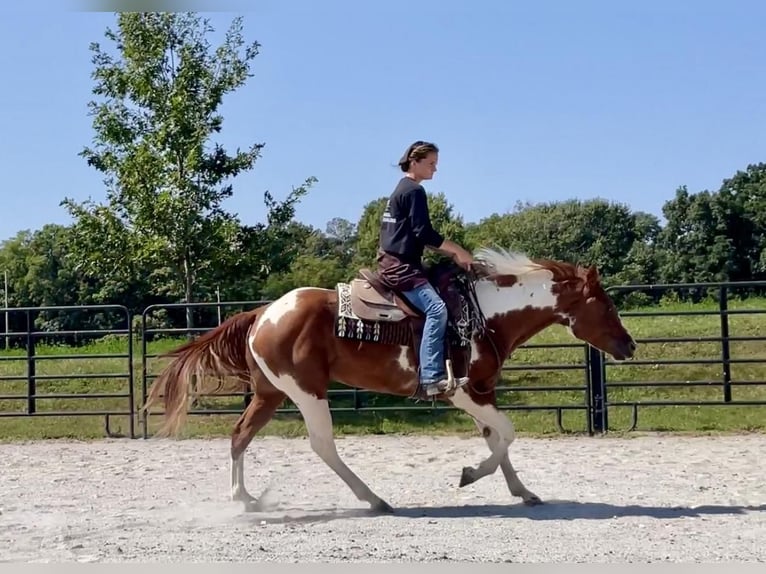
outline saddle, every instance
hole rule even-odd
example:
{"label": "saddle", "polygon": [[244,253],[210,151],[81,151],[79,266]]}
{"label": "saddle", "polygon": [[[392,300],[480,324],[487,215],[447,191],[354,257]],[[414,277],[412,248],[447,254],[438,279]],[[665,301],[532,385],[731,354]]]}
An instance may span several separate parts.
{"label": "saddle", "polygon": [[[338,284],[339,300],[338,318],[336,334],[341,337],[374,342],[409,345],[413,350],[417,362],[425,321],[425,314],[411,304],[403,294],[386,286],[381,280],[377,272],[367,268],[361,268],[349,284]],[[451,360],[455,377],[467,376],[470,357],[470,346],[471,338],[478,328],[482,328],[484,321],[471,288],[472,284],[465,273],[451,262],[447,264],[438,264],[426,270],[429,281],[446,304],[448,315],[447,336],[445,342],[446,357]]]}
{"label": "saddle", "polygon": [[406,298],[387,287],[379,280],[378,273],[367,268],[359,269],[359,277],[351,280],[351,307],[355,315],[364,320],[374,321],[399,322],[409,317],[416,318],[425,318],[422,312],[411,304]]}

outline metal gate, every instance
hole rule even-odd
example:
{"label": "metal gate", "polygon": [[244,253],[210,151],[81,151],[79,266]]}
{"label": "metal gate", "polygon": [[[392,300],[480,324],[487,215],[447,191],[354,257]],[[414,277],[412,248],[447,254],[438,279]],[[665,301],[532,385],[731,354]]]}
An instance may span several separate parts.
{"label": "metal gate", "polygon": [[[732,377],[732,365],[766,364],[766,351],[757,356],[732,357],[732,344],[766,341],[766,335],[732,335],[732,317],[746,317],[766,314],[766,309],[759,308],[730,309],[730,295],[738,289],[765,288],[766,281],[736,282],[685,283],[610,287],[608,293],[692,291],[717,291],[716,301],[708,309],[629,311],[621,313],[622,318],[641,317],[670,321],[676,318],[680,321],[689,321],[696,316],[713,318],[704,325],[705,334],[692,336],[672,335],[674,329],[666,327],[668,335],[637,338],[642,358],[619,364],[606,358],[603,352],[590,348],[590,363],[591,412],[593,432],[603,433],[613,429],[610,425],[610,412],[621,409],[630,409],[629,432],[637,428],[640,408],[747,406],[766,406],[766,380],[759,378]],[[653,357],[647,349],[654,345],[685,345],[690,355],[679,358]],[[705,389],[706,399],[678,397],[657,398],[657,395],[688,394],[691,388],[716,389],[717,397]],[[648,370],[656,373],[645,378],[623,378],[616,374],[621,369]],[[677,379],[681,365],[687,375],[693,370],[707,372],[707,377]],[[748,389],[746,398],[738,398],[736,389]],[[637,390],[643,390],[646,398],[636,397]],[[708,355],[700,357],[700,350],[710,350]],[[709,372],[719,368],[714,375]]]}

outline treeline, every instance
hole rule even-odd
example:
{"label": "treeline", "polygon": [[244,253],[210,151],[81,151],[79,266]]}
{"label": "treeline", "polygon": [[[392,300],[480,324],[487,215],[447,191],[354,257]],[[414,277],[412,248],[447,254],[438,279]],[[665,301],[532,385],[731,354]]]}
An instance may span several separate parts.
{"label": "treeline", "polygon": [[[266,193],[264,222],[250,227],[222,208],[222,202],[234,192],[231,179],[254,167],[263,147],[261,142],[231,154],[212,140],[224,125],[219,109],[225,95],[242,86],[250,76],[250,65],[260,45],[243,41],[241,18],[233,21],[222,44],[213,48],[208,43],[209,24],[194,14],[119,13],[116,28],[104,34],[113,44],[111,52],[93,42],[93,146],[82,149],[83,160],[104,175],[106,201],[77,203],[64,197],[62,205],[75,221],[71,226],[47,225],[37,231],[23,231],[0,245],[0,269],[8,273],[8,307],[22,307],[121,304],[137,315],[151,304],[271,299],[298,285],[330,286],[355,275],[360,266],[374,265],[379,220],[385,197],[365,205],[358,221],[332,220],[321,230],[295,220],[295,207],[317,181],[310,175],[281,201]],[[653,214],[633,211],[625,204],[597,199],[519,205],[510,213],[492,214],[476,222],[466,222],[438,192],[429,197],[434,223],[444,234],[470,248],[486,245],[517,249],[532,255],[598,265],[608,285],[749,280],[766,278],[766,163],[747,166],[722,182],[720,189],[693,193],[682,187],[663,205],[664,224]],[[110,314],[46,312],[34,315],[35,328],[47,330],[111,328],[120,318]],[[209,325],[216,310],[181,310],[152,315],[149,326]],[[10,315],[10,331],[27,329],[25,314]],[[636,296],[620,301],[626,305],[646,301]]]}

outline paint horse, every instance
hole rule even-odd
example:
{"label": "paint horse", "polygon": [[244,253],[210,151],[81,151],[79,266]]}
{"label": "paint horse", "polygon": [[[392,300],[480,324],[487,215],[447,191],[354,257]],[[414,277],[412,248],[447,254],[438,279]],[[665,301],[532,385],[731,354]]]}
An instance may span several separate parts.
{"label": "paint horse", "polygon": [[[333,289],[303,287],[294,289],[267,305],[237,315],[169,354],[172,359],[153,383],[144,410],[163,399],[165,421],[157,436],[176,435],[186,417],[189,401],[198,395],[217,392],[235,379],[238,391],[245,380],[254,397],[237,422],[231,436],[231,499],[244,502],[246,509],[258,510],[258,501],[245,489],[243,455],[254,436],[271,418],[287,396],[297,406],[305,422],[312,450],[343,480],[360,501],[365,501],[376,511],[393,512],[392,508],[349,468],[337,452],[327,394],[330,381],[381,393],[410,397],[418,395],[418,333],[424,318],[407,305],[400,295],[380,287],[373,272],[361,269],[358,277]],[[489,456],[474,467],[463,467],[460,486],[470,484],[501,469],[511,494],[531,505],[543,502],[522,483],[509,459],[508,450],[516,435],[510,418],[495,406],[495,386],[505,361],[517,347],[550,325],[561,324],[575,337],[611,355],[616,361],[632,358],[637,345],[623,325],[614,304],[603,289],[597,270],[550,260],[540,260],[500,250],[479,249],[473,270],[466,273],[453,264],[433,277],[439,291],[449,302],[449,357],[459,359],[464,348],[468,357],[457,369],[468,374],[470,382],[449,395],[438,395],[435,399],[448,402],[471,416],[488,444]]]}

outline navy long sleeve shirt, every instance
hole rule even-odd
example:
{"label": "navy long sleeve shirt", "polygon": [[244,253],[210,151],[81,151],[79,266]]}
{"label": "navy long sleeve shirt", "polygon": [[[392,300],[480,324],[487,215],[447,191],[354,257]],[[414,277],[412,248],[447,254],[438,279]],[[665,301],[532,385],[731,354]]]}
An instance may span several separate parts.
{"label": "navy long sleeve shirt", "polygon": [[434,229],[431,223],[426,193],[423,187],[408,177],[403,177],[399,182],[389,200],[381,220],[380,249],[385,252],[398,258],[403,262],[419,266],[426,245],[435,248],[440,247],[444,240],[443,236]]}
{"label": "navy long sleeve shirt", "polygon": [[443,236],[434,229],[431,223],[426,194],[423,186],[404,176],[397,185],[389,200],[382,216],[378,260],[381,281],[386,285],[401,292],[410,290],[427,282],[422,263],[422,256],[426,246],[440,248],[444,240]]}

